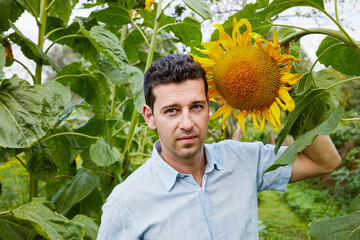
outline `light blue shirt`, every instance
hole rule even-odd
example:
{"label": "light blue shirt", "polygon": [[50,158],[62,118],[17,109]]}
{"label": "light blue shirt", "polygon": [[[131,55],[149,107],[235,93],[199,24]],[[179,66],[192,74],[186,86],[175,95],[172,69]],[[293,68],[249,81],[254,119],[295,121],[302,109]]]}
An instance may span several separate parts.
{"label": "light blue shirt", "polygon": [[[291,174],[291,166],[281,167],[274,171],[262,174],[275,159],[274,145],[264,145],[260,142],[249,143],[227,140],[217,143],[204,145],[206,157],[206,165],[201,188],[195,181],[192,175],[181,174],[167,164],[159,155],[161,148],[159,142],[155,143],[152,156],[146,163],[139,168],[122,183],[116,186],[104,205],[98,236],[98,240],[131,240],[135,239],[154,240],[229,240],[244,239],[249,240],[258,239],[258,221],[257,192],[265,190],[285,190]],[[278,153],[283,152],[285,148],[281,148]]]}

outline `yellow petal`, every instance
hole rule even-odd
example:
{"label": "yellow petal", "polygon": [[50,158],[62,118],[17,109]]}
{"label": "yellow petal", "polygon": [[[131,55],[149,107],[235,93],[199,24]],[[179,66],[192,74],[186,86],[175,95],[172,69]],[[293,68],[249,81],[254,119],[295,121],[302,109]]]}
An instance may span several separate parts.
{"label": "yellow petal", "polygon": [[220,39],[219,40],[226,51],[229,51],[232,47],[233,49],[233,43],[232,39],[224,30],[223,26],[219,24],[216,24],[213,26],[219,30],[219,35]]}
{"label": "yellow petal", "polygon": [[221,48],[217,42],[209,42],[207,43],[203,42],[202,45],[208,50],[208,54],[207,55],[214,60],[218,60],[224,53],[223,49]]}
{"label": "yellow petal", "polygon": [[212,71],[211,65],[212,67],[215,63],[215,61],[209,58],[204,58],[193,55],[190,56],[193,56],[194,60],[200,64],[206,71]]}
{"label": "yellow petal", "polygon": [[275,29],[273,29],[273,42],[276,46],[277,45],[279,44],[279,40],[278,35]]}
{"label": "yellow petal", "polygon": [[247,115],[247,113],[242,111],[240,111],[236,114],[233,110],[233,114],[234,116],[238,121],[238,123],[243,133],[245,134],[245,118]]}
{"label": "yellow petal", "polygon": [[295,104],[293,100],[289,94],[284,88],[280,87],[278,91],[279,96],[283,102],[285,102],[287,110],[291,112],[292,111],[294,110],[295,106]]}
{"label": "yellow petal", "polygon": [[297,83],[302,77],[302,75],[300,74],[295,74],[289,73],[287,74],[282,76],[281,78],[281,82],[291,84],[289,85],[293,85]]}
{"label": "yellow petal", "polygon": [[210,116],[210,119],[214,119],[224,114],[228,109],[229,107],[233,108],[227,103],[226,103],[220,107],[215,113]]}

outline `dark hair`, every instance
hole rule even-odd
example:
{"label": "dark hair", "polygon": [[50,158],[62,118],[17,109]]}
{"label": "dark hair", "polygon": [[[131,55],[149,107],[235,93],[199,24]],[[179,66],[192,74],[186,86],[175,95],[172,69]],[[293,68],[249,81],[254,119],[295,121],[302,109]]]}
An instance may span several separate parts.
{"label": "dark hair", "polygon": [[164,57],[156,59],[151,65],[144,75],[144,88],[145,102],[151,108],[152,112],[154,107],[155,97],[152,91],[154,87],[165,84],[174,83],[179,83],[183,82],[187,80],[191,80],[199,78],[202,78],[205,86],[205,93],[207,97],[208,88],[205,69],[204,70],[199,63],[195,62],[192,56],[185,54],[171,54]]}

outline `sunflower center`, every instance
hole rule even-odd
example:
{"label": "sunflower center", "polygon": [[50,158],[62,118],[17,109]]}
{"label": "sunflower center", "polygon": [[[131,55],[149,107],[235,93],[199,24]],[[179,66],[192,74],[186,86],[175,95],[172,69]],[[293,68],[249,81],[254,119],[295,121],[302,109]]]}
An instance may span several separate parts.
{"label": "sunflower center", "polygon": [[246,110],[260,109],[269,107],[275,100],[278,94],[278,90],[280,86],[280,81],[281,75],[279,69],[275,60],[262,50],[249,46],[239,46],[232,49],[219,58],[213,68],[213,80],[217,89],[229,104],[237,109]]}

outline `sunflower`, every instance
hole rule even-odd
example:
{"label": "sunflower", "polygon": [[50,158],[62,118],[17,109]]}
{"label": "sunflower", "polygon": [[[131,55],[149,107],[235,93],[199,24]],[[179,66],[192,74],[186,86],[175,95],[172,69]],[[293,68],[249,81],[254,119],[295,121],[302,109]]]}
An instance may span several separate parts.
{"label": "sunflower", "polygon": [[[223,26],[217,23],[213,26],[219,30],[219,39],[212,42],[201,43],[205,49],[196,49],[200,52],[210,57],[208,58],[193,56],[196,61],[207,71],[207,76],[209,88],[209,98],[210,100],[222,105],[215,113],[210,116],[210,119],[214,119],[222,115],[222,128],[225,129],[225,119],[232,113],[237,120],[243,132],[245,132],[245,118],[250,114],[254,124],[258,129],[263,130],[266,120],[271,123],[277,132],[281,124],[280,117],[280,110],[279,106],[285,111],[293,111],[295,106],[294,102],[288,93],[297,81],[301,79],[302,75],[290,73],[292,64],[292,60],[299,63],[301,61],[290,55],[281,53],[277,32],[273,29],[273,42],[265,40],[258,34],[252,31],[251,25],[247,19],[241,19],[239,22],[233,17],[233,27],[232,36],[228,35],[224,30]],[[239,28],[245,25],[247,30],[241,34]]]}

